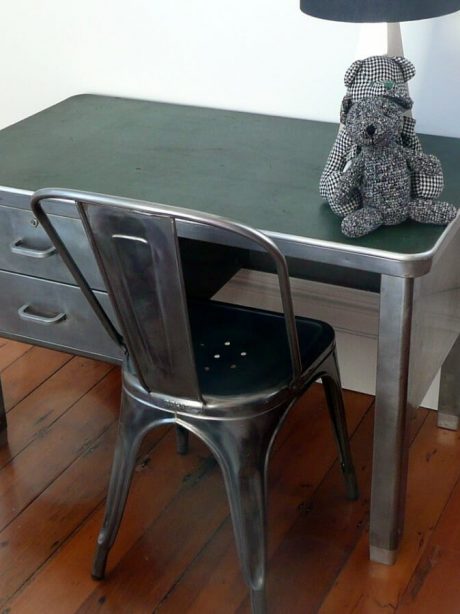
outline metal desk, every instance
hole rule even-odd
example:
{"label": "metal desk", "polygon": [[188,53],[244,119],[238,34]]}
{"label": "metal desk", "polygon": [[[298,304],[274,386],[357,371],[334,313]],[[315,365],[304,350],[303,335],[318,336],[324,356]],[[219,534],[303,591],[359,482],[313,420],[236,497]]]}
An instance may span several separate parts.
{"label": "metal desk", "polygon": [[[460,216],[447,229],[408,222],[396,227],[381,229],[360,240],[347,239],[340,233],[340,223],[318,194],[318,180],[338,127],[332,124],[100,96],[75,96],[0,132],[0,187],[0,204],[8,214],[28,210],[29,193],[40,187],[64,187],[143,199],[221,214],[257,227],[271,236],[297,265],[296,275],[313,270],[326,271],[335,266],[335,283],[352,286],[357,275],[372,275],[380,292],[380,312],[370,533],[371,559],[386,563],[394,562],[402,531],[408,455],[407,426],[411,410],[419,405],[440,365],[442,369],[439,423],[446,428],[457,428],[460,411],[460,379],[454,375],[460,348],[456,342],[460,329],[459,285]],[[425,136],[422,140],[426,151],[436,154],[442,161],[446,180],[445,199],[460,204],[460,175],[457,170],[460,153],[460,139]],[[47,249],[32,249],[18,238],[13,247],[28,251],[12,274],[19,284],[32,283],[38,254]],[[2,311],[0,298],[0,334],[33,342],[29,334],[14,332]],[[223,243],[222,236],[203,236],[197,227],[183,226],[182,236]],[[35,342],[70,351],[68,345],[43,338]],[[74,350],[89,355],[99,355],[95,348]],[[7,223],[0,211],[0,227]],[[109,356],[110,351],[100,352],[99,357]]]}

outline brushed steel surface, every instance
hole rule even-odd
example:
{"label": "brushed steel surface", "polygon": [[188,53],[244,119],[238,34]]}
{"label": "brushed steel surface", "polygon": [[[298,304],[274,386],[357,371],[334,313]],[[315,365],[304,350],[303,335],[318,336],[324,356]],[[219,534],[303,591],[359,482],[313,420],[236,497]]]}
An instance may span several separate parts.
{"label": "brushed steel surface", "polygon": [[[272,239],[285,256],[330,264],[383,274],[404,277],[416,277],[424,275],[431,269],[432,262],[440,250],[444,249],[460,229],[460,215],[444,229],[439,238],[431,249],[425,252],[409,254],[338,243],[301,236],[291,235],[264,230],[263,226],[259,229]],[[220,243],[232,244],[243,247],[247,247],[246,243],[233,239],[226,239],[217,229],[209,229],[205,231],[197,225],[188,223],[179,225],[180,236]]]}
{"label": "brushed steel surface", "polygon": [[[0,270],[0,285],[2,289],[0,296],[0,335],[19,337],[32,343],[52,345],[66,351],[88,355],[104,355],[118,361],[122,358],[120,349],[115,345],[100,324],[79,289],[73,286]],[[98,292],[97,297],[108,311],[114,317],[112,308],[106,294]],[[44,326],[43,317],[53,318],[58,314],[65,314],[65,318],[54,324]],[[24,307],[27,306],[28,318]],[[23,313],[19,313],[22,307]]]}
{"label": "brushed steel surface", "polygon": [[47,326],[57,324],[67,318],[67,314],[64,312],[62,312],[51,315],[48,312],[44,313],[33,309],[33,307],[29,304],[25,304],[18,309],[18,315],[22,320],[35,322],[40,324],[47,325]]}
{"label": "brushed steel surface", "polygon": [[[424,275],[430,270],[432,262],[438,253],[460,229],[460,217],[458,217],[445,228],[432,248],[425,252],[410,254],[328,241],[278,232],[264,229],[263,222],[258,229],[272,239],[286,257],[304,259],[378,273],[406,277],[415,277]],[[217,228],[208,228],[202,225],[178,221],[179,236],[183,237],[235,246],[247,247],[247,242],[237,237],[225,237]],[[11,188],[7,186],[0,186],[0,202],[11,203],[15,206],[28,209],[32,192]],[[64,203],[53,203],[53,211],[60,216],[77,217],[76,213]],[[182,209],[185,213],[188,209]]]}
{"label": "brushed steel surface", "polygon": [[28,246],[26,241],[22,237],[15,240],[10,244],[10,250],[13,254],[17,254],[17,255],[41,259],[50,257],[56,253],[56,249],[52,246],[42,248],[38,248],[30,246]]}
{"label": "brushed steel surface", "polygon": [[[278,275],[281,299],[285,315],[286,331],[289,345],[293,377],[298,379],[301,369],[301,362],[291,293],[288,267],[284,256],[273,241],[262,233],[245,225],[215,215],[207,214],[197,211],[112,196],[52,188],[45,188],[36,192],[31,199],[31,208],[50,237],[99,319],[115,340],[117,335],[112,329],[112,323],[94,297],[94,293],[53,224],[50,215],[43,209],[43,202],[50,204],[55,201],[60,205],[62,201],[68,201],[70,207],[73,202],[78,204],[78,209],[108,288],[111,280],[110,256],[104,260],[104,245],[108,245],[113,237],[107,236],[104,241],[100,241],[97,236],[98,226],[108,222],[117,211],[124,212],[124,223],[128,225],[131,216],[135,225],[139,225],[140,220],[150,218],[149,226],[153,227],[163,217],[174,221],[174,235],[179,220],[215,229],[221,233],[232,234],[264,250],[272,259]],[[124,322],[128,335],[126,341],[131,337],[139,336],[139,323],[131,322],[118,304],[117,311],[119,319]],[[102,221],[96,221],[94,229],[88,215],[88,209],[98,211]],[[124,286],[120,285],[121,297],[128,299],[128,279],[124,279]],[[157,257],[155,264],[161,274],[162,259]],[[130,271],[130,267],[119,267],[124,276]],[[115,303],[119,293],[112,291],[112,299]],[[176,259],[178,255],[177,235],[175,236]],[[163,240],[163,248],[166,254],[166,245]],[[138,367],[142,373],[142,367],[139,363]],[[168,280],[168,274],[163,277]]]}
{"label": "brushed steel surface", "polygon": [[460,379],[459,375],[460,355],[460,337],[457,338],[443,364],[441,372],[437,423],[439,427],[451,430],[457,430],[460,425]]}
{"label": "brushed steel surface", "polygon": [[408,422],[410,417],[407,394],[408,386],[414,279],[382,276],[381,285],[375,412],[373,462],[371,497],[370,526],[370,555],[380,550],[397,551],[403,528],[404,508],[407,474],[408,446]]}
{"label": "brushed steel surface", "polygon": [[[0,206],[0,226],[2,233],[2,240],[0,244],[0,269],[67,283],[74,283],[73,279],[68,270],[44,231],[37,223],[31,211],[25,211],[12,207]],[[74,257],[84,272],[92,287],[99,290],[105,290],[104,285],[86,238],[84,230],[79,220],[61,216],[53,216],[53,222],[59,230]]]}
{"label": "brushed steel surface", "polygon": [[[460,249],[460,233],[457,233],[435,258],[431,270],[424,276],[414,280],[414,293],[411,344],[410,353],[409,401],[413,407],[418,407],[423,399],[436,374],[443,364],[460,333],[460,268],[458,264]],[[450,358],[450,367],[446,362],[446,370],[453,370],[458,376],[447,381],[446,377],[441,377],[440,399],[442,411],[446,412],[446,406],[459,407],[460,386],[455,382],[459,380],[458,373],[460,355],[458,351]]]}

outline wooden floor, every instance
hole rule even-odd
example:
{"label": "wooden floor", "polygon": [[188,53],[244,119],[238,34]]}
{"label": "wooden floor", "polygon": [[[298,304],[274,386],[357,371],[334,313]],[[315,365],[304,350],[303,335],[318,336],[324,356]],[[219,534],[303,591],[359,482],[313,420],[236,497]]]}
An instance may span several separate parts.
{"label": "wooden floor", "polygon": [[[98,362],[0,339],[0,366],[9,420],[9,445],[0,449],[0,612],[21,614],[126,613],[196,614],[248,612],[247,596],[238,568],[224,490],[219,470],[206,448],[194,438],[188,456],[176,456],[173,430],[160,429],[148,436],[139,459],[125,517],[110,559],[107,580],[97,583],[90,578],[91,557],[101,520],[115,434],[120,383],[118,369]],[[391,568],[370,563],[367,558],[373,397],[347,392],[346,399],[350,432],[362,495],[357,503],[345,500],[321,388],[316,385],[294,409],[279,436],[272,455],[269,498],[269,601],[271,614],[409,612],[433,614],[460,613],[460,435],[435,428],[435,414],[421,409],[413,419],[406,531],[398,563]]]}

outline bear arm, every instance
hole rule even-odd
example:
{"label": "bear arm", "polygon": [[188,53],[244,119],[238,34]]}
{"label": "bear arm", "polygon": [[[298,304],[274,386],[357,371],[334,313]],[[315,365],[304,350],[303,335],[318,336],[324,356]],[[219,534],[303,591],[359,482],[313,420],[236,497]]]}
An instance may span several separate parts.
{"label": "bear arm", "polygon": [[359,188],[364,170],[364,160],[362,155],[357,155],[351,162],[348,168],[340,175],[332,200],[331,204],[337,207],[344,204],[351,196],[355,189]]}
{"label": "bear arm", "polygon": [[[344,129],[340,129],[333,146],[329,154],[323,171],[320,180],[320,192],[323,197],[329,199],[330,189],[330,182],[329,180],[331,175],[335,176],[337,172],[342,173],[346,165],[348,155],[352,145],[350,140]],[[335,185],[335,178],[333,182]]]}
{"label": "bear arm", "polygon": [[409,168],[413,171],[417,171],[430,176],[438,175],[442,174],[442,169],[441,164],[438,158],[431,154],[427,154],[420,152],[415,152],[410,150],[406,150],[406,158]]}
{"label": "bear arm", "polygon": [[402,137],[402,144],[407,148],[409,148],[417,153],[421,153],[422,151],[422,147],[419,139],[417,135],[413,134],[407,137],[406,138],[403,134]]}
{"label": "bear arm", "polygon": [[422,147],[419,139],[415,131],[415,126],[416,122],[412,117],[404,116],[403,119],[403,123],[401,133],[401,142],[404,146],[414,150],[417,152],[422,152]]}

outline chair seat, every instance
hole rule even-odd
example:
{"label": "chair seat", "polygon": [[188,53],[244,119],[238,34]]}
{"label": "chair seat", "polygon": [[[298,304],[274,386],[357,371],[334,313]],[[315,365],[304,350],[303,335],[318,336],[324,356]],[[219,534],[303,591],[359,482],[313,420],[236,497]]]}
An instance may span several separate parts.
{"label": "chair seat", "polygon": [[[191,301],[189,307],[191,329],[197,370],[200,387],[204,395],[231,396],[243,394],[253,394],[270,389],[280,389],[288,385],[292,377],[292,368],[283,314],[213,301]],[[334,342],[334,332],[331,326],[324,322],[303,317],[297,317],[296,320],[303,371],[307,370]]]}

